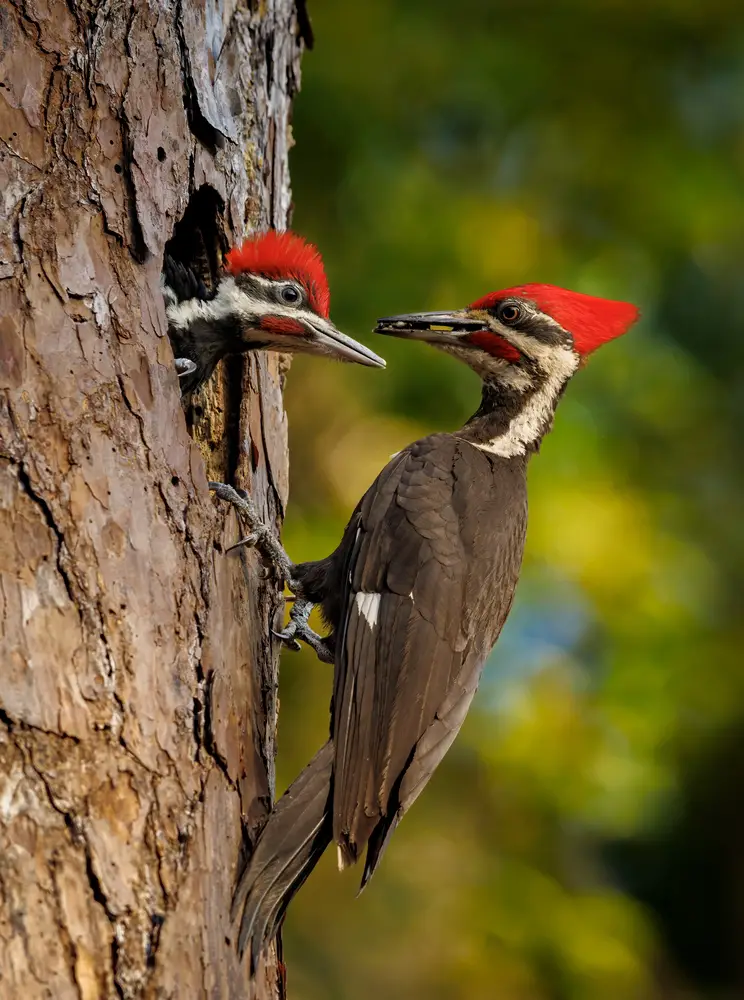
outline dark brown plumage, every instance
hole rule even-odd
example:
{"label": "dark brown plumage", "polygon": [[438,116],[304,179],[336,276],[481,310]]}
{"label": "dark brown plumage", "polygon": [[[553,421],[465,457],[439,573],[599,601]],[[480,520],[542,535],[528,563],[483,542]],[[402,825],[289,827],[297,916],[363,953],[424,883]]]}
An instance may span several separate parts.
{"label": "dark brown plumage", "polygon": [[[418,314],[381,321],[380,331],[429,340],[470,364],[484,379],[481,407],[459,432],[426,436],[394,456],[360,501],[335,552],[324,560],[291,567],[292,584],[304,600],[319,604],[332,632],[328,639],[335,667],[329,740],[278,803],[238,884],[233,913],[241,915],[239,949],[250,947],[251,965],[279,925],[288,903],[327,846],[335,841],[341,868],[357,861],[366,848],[362,887],[371,877],[398,822],[425,786],[458,733],[475,694],[486,657],[496,641],[510,609],[521,565],[527,522],[526,464],[552,423],[555,407],[578,364],[589,334],[574,344],[574,336],[532,299],[509,291],[481,300],[471,309],[449,314]],[[590,297],[580,297],[597,342],[606,339],[596,320],[608,312],[605,302],[592,315]],[[563,307],[572,294],[557,297]]]}
{"label": "dark brown plumage", "polygon": [[[525,461],[509,462],[486,454],[454,435],[437,434],[409,446],[391,462],[365,496],[343,539],[344,568],[328,581],[330,592],[342,594],[342,631],[337,640],[332,726],[335,755],[332,832],[346,863],[353,863],[371,840],[363,881],[371,877],[389,832],[421,790],[458,731],[477,686],[482,665],[508,614],[521,563],[526,523]],[[366,601],[359,594],[379,595]]]}

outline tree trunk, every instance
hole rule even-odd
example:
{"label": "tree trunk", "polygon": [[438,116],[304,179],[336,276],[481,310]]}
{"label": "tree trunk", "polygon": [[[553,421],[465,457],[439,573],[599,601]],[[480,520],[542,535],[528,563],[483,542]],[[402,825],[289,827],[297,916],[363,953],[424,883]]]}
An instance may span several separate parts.
{"label": "tree trunk", "polygon": [[[268,637],[283,600],[253,552],[223,554],[240,528],[207,491],[208,477],[236,481],[251,489],[268,519],[279,525],[287,495],[286,425],[277,355],[231,360],[183,414],[159,286],[164,246],[185,261],[201,254],[214,270],[223,245],[253,228],[286,226],[290,200],[287,166],[290,100],[297,86],[301,46],[293,1],[109,0],[14,0],[0,9],[0,147],[3,205],[0,232],[0,817],[0,998],[246,998],[248,974],[235,955],[229,905],[245,832],[254,836],[272,799],[277,653]],[[284,993],[276,957],[262,969],[257,996],[274,998]]]}

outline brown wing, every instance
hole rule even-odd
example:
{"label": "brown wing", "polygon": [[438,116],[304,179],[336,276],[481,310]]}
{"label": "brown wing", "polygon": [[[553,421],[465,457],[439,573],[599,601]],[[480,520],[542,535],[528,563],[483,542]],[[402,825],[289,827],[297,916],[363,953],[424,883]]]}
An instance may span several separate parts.
{"label": "brown wing", "polygon": [[366,882],[393,827],[424,786],[458,732],[477,687],[483,661],[506,617],[518,574],[525,525],[524,468],[494,461],[454,435],[435,435],[413,444],[390,463],[364,498],[348,530],[353,533],[346,565],[343,621],[338,629],[332,727],[335,748],[334,787],[334,836],[345,863],[353,862],[369,840]]}

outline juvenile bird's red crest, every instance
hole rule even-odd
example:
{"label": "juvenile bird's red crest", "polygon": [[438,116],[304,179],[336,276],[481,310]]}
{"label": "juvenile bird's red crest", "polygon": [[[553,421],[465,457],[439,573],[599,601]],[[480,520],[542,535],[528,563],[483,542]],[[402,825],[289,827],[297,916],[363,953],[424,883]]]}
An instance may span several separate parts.
{"label": "juvenile bird's red crest", "polygon": [[543,312],[550,316],[572,335],[575,349],[582,356],[590,353],[603,344],[625,333],[639,317],[639,310],[632,304],[600,298],[544,284],[525,284],[493,293],[475,302],[471,308],[490,309],[504,298],[515,297],[531,301]]}
{"label": "juvenile bird's red crest", "polygon": [[293,279],[303,286],[307,294],[310,306],[318,315],[329,317],[330,294],[322,258],[316,247],[299,236],[290,232],[277,232],[273,230],[248,239],[241,245],[232,249],[226,256],[226,269],[233,275],[251,273],[274,279],[281,278]]}

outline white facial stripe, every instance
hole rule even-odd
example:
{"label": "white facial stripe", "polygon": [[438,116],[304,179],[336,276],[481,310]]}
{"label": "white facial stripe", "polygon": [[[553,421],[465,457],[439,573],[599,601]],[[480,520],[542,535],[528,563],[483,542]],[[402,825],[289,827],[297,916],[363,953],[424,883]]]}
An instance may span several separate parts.
{"label": "white facial stripe", "polygon": [[518,392],[525,392],[534,386],[534,380],[530,372],[523,368],[509,364],[503,371],[499,373],[498,382]]}
{"label": "white facial stripe", "polygon": [[161,275],[159,286],[167,308],[170,308],[178,304],[178,299],[172,288],[166,284],[163,275]]}
{"label": "white facial stripe", "polygon": [[366,619],[370,629],[374,629],[377,624],[381,597],[379,593],[358,592],[356,595],[356,604],[358,613]]}
{"label": "white facial stripe", "polygon": [[568,347],[538,345],[538,352],[531,343],[534,360],[545,374],[544,382],[527,401],[525,406],[511,422],[504,433],[484,444],[474,444],[480,449],[502,457],[509,458],[525,454],[528,447],[538,441],[548,428],[553,416],[557,398],[566,383],[578,368],[579,357]]}
{"label": "white facial stripe", "polygon": [[252,299],[238,288],[233,277],[226,277],[219,284],[217,294],[212,300],[204,301],[197,299],[191,299],[165,308],[168,322],[176,329],[189,329],[199,320],[211,324],[230,319],[252,323],[259,329],[255,321],[263,316],[284,317],[297,320],[301,318],[304,309]]}
{"label": "white facial stripe", "polygon": [[[530,359],[543,372],[550,376],[554,371],[556,366],[560,368],[563,364],[562,355],[567,352],[574,359],[575,353],[566,346],[546,344],[534,338],[515,330],[505,328],[505,333],[504,337],[526,357]],[[563,332],[559,325],[555,324],[557,330]],[[550,317],[543,317],[545,321]]]}

